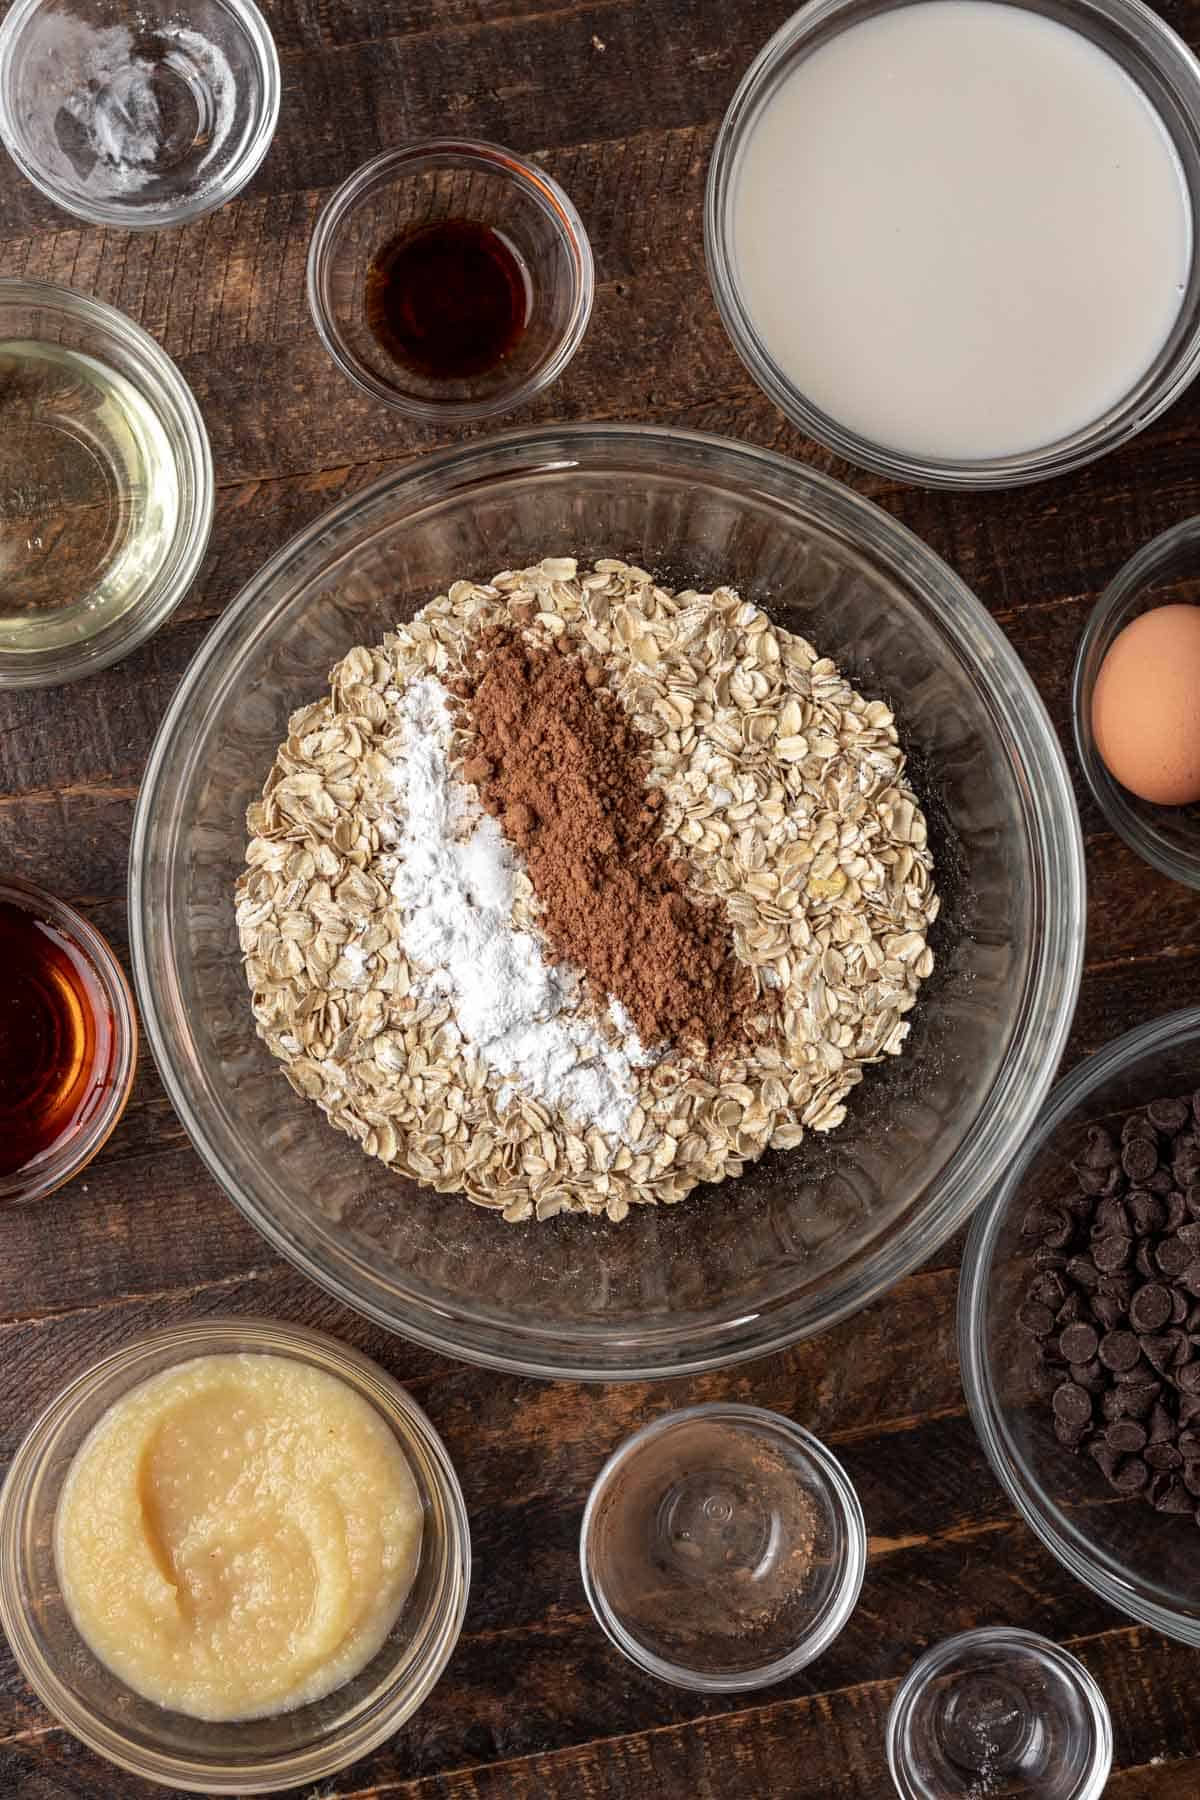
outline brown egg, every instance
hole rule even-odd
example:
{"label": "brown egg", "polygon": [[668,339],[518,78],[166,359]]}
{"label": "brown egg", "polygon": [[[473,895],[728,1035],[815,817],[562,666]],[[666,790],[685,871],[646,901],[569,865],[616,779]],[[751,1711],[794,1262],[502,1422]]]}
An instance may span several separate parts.
{"label": "brown egg", "polygon": [[1200,606],[1170,603],[1139,616],[1120,632],[1107,652],[1097,678],[1092,701],[1092,724],[1097,750],[1112,776],[1132,793],[1157,805],[1184,805],[1200,800]]}

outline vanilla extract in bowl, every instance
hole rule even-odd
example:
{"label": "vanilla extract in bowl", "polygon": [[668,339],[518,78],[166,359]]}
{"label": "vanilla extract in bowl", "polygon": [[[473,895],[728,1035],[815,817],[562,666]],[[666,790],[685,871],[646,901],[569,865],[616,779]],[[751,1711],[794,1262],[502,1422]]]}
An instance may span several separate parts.
{"label": "vanilla extract in bowl", "polygon": [[532,308],[532,283],[527,265],[505,235],[487,225],[462,218],[426,224],[389,240],[373,258],[366,276],[365,313],[369,328],[384,351],[415,373],[436,380],[462,380],[486,374],[510,356],[528,326]]}

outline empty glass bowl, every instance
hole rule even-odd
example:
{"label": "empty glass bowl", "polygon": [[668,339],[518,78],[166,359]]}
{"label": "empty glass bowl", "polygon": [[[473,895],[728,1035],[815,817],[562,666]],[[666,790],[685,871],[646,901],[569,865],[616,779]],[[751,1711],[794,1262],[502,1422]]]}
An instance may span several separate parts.
{"label": "empty glass bowl", "polygon": [[[49,1711],[88,1748],[142,1779],[206,1795],[242,1795],[316,1784],[372,1750],[398,1730],[426,1699],[446,1665],[461,1631],[470,1577],[470,1534],[461,1490],[444,1446],[423,1412],[397,1383],[369,1360],[322,1334],[274,1321],[219,1318],[171,1327],[106,1353],[70,1381],[34,1423],[13,1458],[0,1497],[0,1622],[23,1673]],[[53,1547],[54,1521],[60,1493],[74,1455],[94,1425],[115,1401],[145,1380],[171,1366],[211,1353],[253,1353],[290,1357],[340,1378],[373,1407],[396,1436],[417,1485],[425,1520],[415,1582],[385,1643],[359,1674],[321,1699],[275,1716],[225,1722],[196,1719],[144,1700],[97,1660],[77,1633],[58,1585]]]}
{"label": "empty glass bowl", "polygon": [[54,284],[0,279],[0,689],[60,684],[103,668],[134,650],[169,617],[194,581],[208,544],[214,504],[213,470],[208,439],[197,403],[175,364],[146,332],[114,308]]}
{"label": "empty glass bowl", "polygon": [[964,1255],[959,1300],[959,1349],[964,1386],[975,1426],[994,1471],[1028,1524],[1071,1573],[1114,1608],[1183,1642],[1200,1646],[1200,1561],[1193,1518],[1159,1514],[1141,1499],[1118,1498],[1089,1456],[1069,1453],[1055,1438],[1049,1404],[1034,1393],[1035,1345],[1016,1319],[1032,1270],[1036,1241],[1022,1236],[1022,1219],[1033,1202],[1077,1193],[1071,1165],[1084,1146],[1089,1126],[1102,1121],[1119,1132],[1121,1115],[1159,1098],[1190,1094],[1200,1087],[1200,1007],[1140,1026],[1085,1061],[1058,1084],[1004,1178],[976,1215]]}
{"label": "empty glass bowl", "polygon": [[582,1576],[591,1608],[610,1641],[645,1672],[663,1681],[705,1693],[746,1691],[782,1681],[819,1656],[840,1633],[857,1603],[866,1567],[867,1533],[858,1497],[840,1464],[812,1434],[778,1414],[749,1406],[715,1403],[673,1412],[650,1423],[619,1447],[598,1475],[585,1509],[580,1548]]}
{"label": "empty glass bowl", "polygon": [[151,229],[182,222],[225,203],[244,187],[262,162],[275,131],[280,101],[280,70],[274,40],[253,0],[15,0],[0,28],[0,137],[23,174],[56,204],[94,223]]}
{"label": "empty glass bowl", "polygon": [[1200,604],[1200,518],[1192,518],[1168,529],[1136,553],[1122,568],[1097,600],[1081,639],[1073,674],[1072,705],[1075,742],[1085,780],[1110,825],[1139,856],[1162,873],[1194,888],[1200,888],[1200,805],[1173,807],[1155,805],[1130,792],[1110,774],[1097,749],[1092,720],[1092,705],[1096,682],[1107,651],[1123,628],[1140,615],[1168,603]]}
{"label": "empty glass bowl", "polygon": [[905,1678],[890,1709],[887,1728],[888,1763],[901,1800],[981,1800],[992,1794],[1027,1800],[1101,1800],[1113,1757],[1109,1710],[1094,1680],[1077,1658],[1050,1641],[1016,1628],[981,1628],[946,1640],[927,1651]]}
{"label": "empty glass bowl", "polygon": [[[772,453],[680,430],[585,426],[529,431],[420,459],[338,507],[278,554],[215,624],[170,703],[141,787],[131,849],[131,937],[142,1019],[174,1104],[211,1171],[268,1239],[312,1276],[388,1327],[464,1357],[545,1376],[608,1378],[713,1367],[776,1348],[845,1317],[927,1257],[995,1185],[1031,1126],[1071,1024],[1083,948],[1083,854],[1071,786],[1053,728],[1016,653],[962,582],[903,526],[841,486]],[[522,567],[546,554],[595,557],[626,555],[675,585],[733,583],[894,707],[914,786],[927,810],[943,910],[931,940],[938,964],[922,991],[904,1054],[866,1072],[843,1126],[670,1208],[635,1208],[620,1225],[572,1216],[519,1228],[455,1195],[425,1192],[365,1156],[293,1092],[255,1034],[234,925],[233,891],[245,854],[244,806],[259,795],[293,710],[327,692],[329,667],[354,644],[371,644],[458,578]]]}
{"label": "empty glass bowl", "polygon": [[[384,152],[355,172],[331,198],[317,223],[308,258],[308,302],[322,342],[343,372],[369,395],[416,419],[464,422],[488,418],[521,405],[558,379],[580,345],[590,317],[594,288],[593,259],[586,232],[574,206],[558,184],[536,166],[493,144],[444,138]],[[438,376],[398,360],[376,334],[367,314],[368,275],[379,253],[408,234],[449,222],[481,226],[496,234],[519,268],[525,289],[526,322],[508,353],[486,368],[453,377]]]}

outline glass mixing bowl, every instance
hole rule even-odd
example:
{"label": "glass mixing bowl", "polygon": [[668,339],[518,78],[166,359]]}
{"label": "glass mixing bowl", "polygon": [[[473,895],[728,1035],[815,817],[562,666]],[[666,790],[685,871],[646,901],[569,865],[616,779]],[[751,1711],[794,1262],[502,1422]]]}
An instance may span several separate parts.
{"label": "glass mixing bowl", "polygon": [[1054,1436],[1048,1404],[1034,1395],[1034,1343],[1015,1319],[1030,1277],[1036,1241],[1021,1235],[1022,1221],[1034,1200],[1076,1191],[1071,1165],[1084,1145],[1089,1126],[1102,1121],[1119,1132],[1122,1115],[1163,1097],[1190,1095],[1200,1086],[1200,1008],[1190,1008],[1138,1027],[1077,1066],[1055,1089],[1003,1182],[975,1219],[963,1260],[959,1302],[959,1351],[964,1385],[974,1424],[995,1473],[1026,1521],[1070,1573],[1120,1612],[1193,1646],[1200,1646],[1200,1565],[1196,1553],[1196,1527],[1190,1518],[1157,1513],[1140,1498],[1121,1499],[1089,1458],[1066,1451]]}
{"label": "glass mixing bowl", "polygon": [[[1065,764],[1050,722],[1015,652],[959,579],[905,528],[841,486],[774,454],[697,434],[631,425],[531,430],[420,460],[337,507],[277,555],[216,623],[166,713],[141,789],[130,857],[131,944],[143,1022],[174,1104],[210,1170],[271,1243],[347,1303],[406,1336],[466,1358],[543,1376],[611,1378],[711,1368],[777,1348],[854,1312],[927,1257],[993,1187],[1026,1135],[1054,1072],[1077,998],[1083,942],[1084,880],[1080,831]],[[782,624],[811,637],[863,690],[892,704],[928,820],[944,905],[932,939],[937,958],[903,1056],[868,1072],[842,1129],[757,1163],[742,1179],[668,1209],[637,1209],[619,1226],[577,1217],[517,1228],[457,1197],[425,1193],[365,1156],[293,1092],[255,1034],[238,951],[232,895],[246,845],[242,811],[259,794],[292,710],[326,692],[329,667],[354,644],[370,644],[452,581],[563,554],[628,556],[673,585],[734,583]]]}

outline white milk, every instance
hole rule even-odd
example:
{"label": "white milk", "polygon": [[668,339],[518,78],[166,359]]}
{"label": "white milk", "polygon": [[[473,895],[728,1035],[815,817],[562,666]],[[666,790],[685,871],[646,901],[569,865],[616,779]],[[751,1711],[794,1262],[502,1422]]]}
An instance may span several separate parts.
{"label": "white milk", "polygon": [[1070,28],[997,0],[920,0],[848,28],[808,57],[785,79],[752,128],[735,175],[733,233],[736,274],[747,308],[772,358],[813,404],[862,436],[920,457],[975,459],[1036,450],[1090,423],[1125,396],[1161,350],[1180,309],[1192,253],[1192,222],[1183,172],[1167,132],[1144,94],[1111,57]]}

